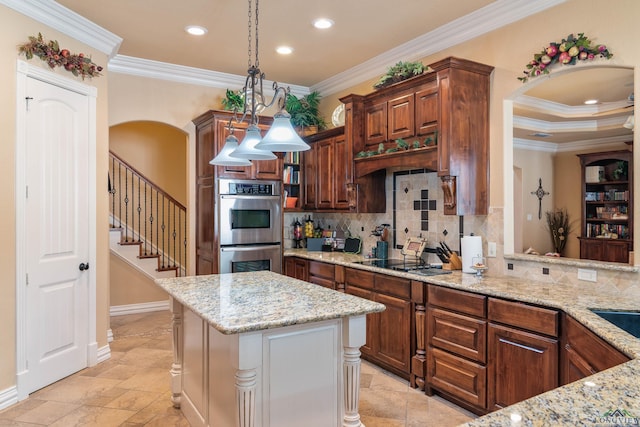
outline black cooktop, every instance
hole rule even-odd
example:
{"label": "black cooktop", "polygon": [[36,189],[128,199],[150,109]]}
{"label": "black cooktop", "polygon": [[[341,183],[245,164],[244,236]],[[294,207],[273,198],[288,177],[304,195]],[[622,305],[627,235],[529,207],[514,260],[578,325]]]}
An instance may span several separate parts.
{"label": "black cooktop", "polygon": [[371,260],[358,261],[355,263],[359,264],[397,271],[413,272],[425,275],[431,275],[448,274],[452,272],[441,268],[431,267],[420,259],[419,260],[411,259],[369,259]]}

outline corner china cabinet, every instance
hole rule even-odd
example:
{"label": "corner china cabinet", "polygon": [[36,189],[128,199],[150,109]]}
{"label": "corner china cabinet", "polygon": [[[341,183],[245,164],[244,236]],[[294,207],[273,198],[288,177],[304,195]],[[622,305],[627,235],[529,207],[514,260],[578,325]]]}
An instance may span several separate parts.
{"label": "corner china cabinet", "polygon": [[581,163],[582,177],[582,193],[583,199],[582,206],[580,244],[580,258],[594,260],[625,263],[629,263],[629,252],[633,250],[633,197],[632,184],[633,180],[632,151],[622,150],[578,155]]}

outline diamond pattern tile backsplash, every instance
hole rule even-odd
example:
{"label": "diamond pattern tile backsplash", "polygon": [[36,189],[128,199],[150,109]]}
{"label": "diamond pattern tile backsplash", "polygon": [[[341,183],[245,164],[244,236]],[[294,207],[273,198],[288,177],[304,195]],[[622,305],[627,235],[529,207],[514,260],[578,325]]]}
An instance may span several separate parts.
{"label": "diamond pattern tile backsplash", "polygon": [[[399,246],[403,245],[407,237],[422,237],[427,239],[428,247],[435,247],[443,240],[454,250],[459,250],[461,217],[443,214],[443,195],[438,174],[422,169],[408,171],[399,171],[387,170],[386,186],[387,213],[375,214],[325,213],[285,213],[284,222],[285,249],[293,247],[293,225],[297,217],[302,223],[309,214],[317,225],[318,220],[323,229],[340,230],[363,239],[363,254],[367,255],[376,244],[378,237],[372,235],[372,231],[380,224],[391,224],[389,239],[390,258],[401,258]],[[486,223],[485,217],[468,217],[463,220],[464,234],[484,234],[481,225]],[[429,254],[426,262],[440,262],[435,255]]]}

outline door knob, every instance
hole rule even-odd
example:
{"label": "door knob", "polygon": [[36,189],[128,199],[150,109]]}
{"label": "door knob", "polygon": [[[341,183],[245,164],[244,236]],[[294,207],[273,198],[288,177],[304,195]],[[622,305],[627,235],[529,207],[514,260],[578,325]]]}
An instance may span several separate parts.
{"label": "door knob", "polygon": [[89,268],[89,263],[81,263],[79,266],[79,270],[81,271],[88,270]]}

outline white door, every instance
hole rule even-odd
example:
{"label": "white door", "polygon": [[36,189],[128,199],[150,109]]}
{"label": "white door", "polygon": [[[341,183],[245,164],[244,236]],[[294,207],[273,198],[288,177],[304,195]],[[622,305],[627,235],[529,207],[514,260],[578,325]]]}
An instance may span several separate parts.
{"label": "white door", "polygon": [[26,149],[26,171],[25,236],[27,287],[26,294],[27,394],[86,367],[89,336],[89,294],[88,289],[89,275],[85,268],[89,257],[89,140],[88,125],[89,105],[87,96],[32,78],[27,78]]}

